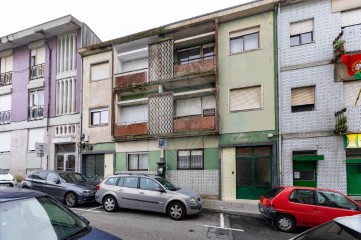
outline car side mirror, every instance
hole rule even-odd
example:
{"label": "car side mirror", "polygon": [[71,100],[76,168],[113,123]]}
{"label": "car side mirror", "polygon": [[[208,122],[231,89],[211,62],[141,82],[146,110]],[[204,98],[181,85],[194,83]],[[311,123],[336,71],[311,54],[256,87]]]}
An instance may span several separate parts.
{"label": "car side mirror", "polygon": [[159,187],[158,188],[157,186],[156,191],[163,193],[161,192],[166,192],[163,188]]}
{"label": "car side mirror", "polygon": [[90,224],[90,221],[84,217],[80,215],[78,215],[80,219],[81,219],[88,224]]}
{"label": "car side mirror", "polygon": [[53,181],[55,184],[59,184],[60,182],[61,181],[57,178],[54,178]]}

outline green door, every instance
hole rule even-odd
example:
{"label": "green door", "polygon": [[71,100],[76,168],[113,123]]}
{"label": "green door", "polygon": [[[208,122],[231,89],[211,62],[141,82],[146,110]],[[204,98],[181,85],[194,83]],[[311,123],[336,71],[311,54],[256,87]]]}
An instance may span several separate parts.
{"label": "green door", "polygon": [[241,147],[236,149],[236,199],[258,199],[265,193],[271,189],[271,162],[272,156],[271,152],[272,146],[262,146],[260,147]]}
{"label": "green door", "polygon": [[353,164],[349,163],[346,165],[347,171],[347,195],[360,196],[361,196],[361,163]]}
{"label": "green door", "polygon": [[316,187],[317,185],[316,171],[317,165],[317,161],[293,161],[293,185],[296,186],[301,186]]}

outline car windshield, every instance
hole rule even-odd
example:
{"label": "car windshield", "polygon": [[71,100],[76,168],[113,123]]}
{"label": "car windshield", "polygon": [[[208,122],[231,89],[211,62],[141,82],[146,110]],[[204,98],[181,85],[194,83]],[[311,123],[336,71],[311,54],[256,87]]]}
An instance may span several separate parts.
{"label": "car windshield", "polygon": [[66,182],[86,182],[88,181],[86,177],[83,175],[79,173],[59,173],[60,177]]}
{"label": "car windshield", "polygon": [[67,239],[80,236],[90,231],[90,227],[86,223],[73,213],[57,202],[53,199],[47,196],[46,196],[23,199],[19,198],[15,200],[1,203],[0,208],[1,223],[0,228],[0,239],[10,239],[14,240],[29,239],[39,240],[46,239]]}
{"label": "car windshield", "polygon": [[157,178],[156,180],[160,182],[166,189],[172,191],[180,189],[180,188],[175,187],[173,184],[166,179],[162,178]]}
{"label": "car windshield", "polygon": [[272,189],[268,192],[263,195],[263,197],[270,199],[274,198],[277,195],[282,191],[285,189],[281,187],[276,187]]}
{"label": "car windshield", "polygon": [[4,169],[0,169],[0,174],[7,174],[8,172]]}

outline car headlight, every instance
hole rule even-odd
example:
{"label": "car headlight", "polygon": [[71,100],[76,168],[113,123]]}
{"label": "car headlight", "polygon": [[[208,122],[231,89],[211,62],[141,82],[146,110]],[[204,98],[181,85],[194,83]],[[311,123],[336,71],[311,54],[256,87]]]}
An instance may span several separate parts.
{"label": "car headlight", "polygon": [[196,198],[192,197],[191,197],[187,199],[188,202],[192,202],[193,203],[197,202]]}
{"label": "car headlight", "polygon": [[95,192],[96,191],[90,190],[76,190],[79,192],[85,194],[91,194]]}

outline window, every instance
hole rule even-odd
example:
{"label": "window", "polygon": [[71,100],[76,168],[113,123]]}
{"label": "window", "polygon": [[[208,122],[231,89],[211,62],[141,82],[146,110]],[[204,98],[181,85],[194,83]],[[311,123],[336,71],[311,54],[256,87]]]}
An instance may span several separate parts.
{"label": "window", "polygon": [[108,109],[95,109],[90,111],[91,119],[91,125],[104,125],[108,124]]}
{"label": "window", "polygon": [[30,67],[30,80],[39,78],[44,77],[44,72],[45,54],[45,47],[42,47],[34,49],[31,50]]}
{"label": "window", "polygon": [[313,42],[313,37],[314,39],[313,32],[313,19],[299,22],[291,23],[290,28],[290,46],[295,46]]}
{"label": "window", "polygon": [[210,43],[208,44],[204,44],[200,46],[185,49],[177,51],[177,61],[181,64],[187,64],[195,62],[198,62],[202,60],[208,60],[213,59],[214,53],[214,43]]}
{"label": "window", "polygon": [[0,152],[10,152],[11,150],[11,133],[10,131],[8,132],[0,132],[0,140],[1,144],[0,145]]}
{"label": "window", "polygon": [[358,209],[355,203],[354,203],[342,195],[335,192],[321,191],[317,191],[317,195],[318,205],[335,208],[339,208],[351,210],[356,210]]}
{"label": "window", "polygon": [[156,191],[157,188],[161,186],[158,183],[151,179],[143,177],[141,177],[140,180],[140,189],[147,190]]}
{"label": "window", "polygon": [[177,159],[177,168],[180,169],[203,169],[203,150],[181,150],[176,154],[178,154]]}
{"label": "window", "polygon": [[91,65],[91,80],[94,81],[98,80],[107,79],[109,78],[109,62],[105,62],[103,63],[102,63]]}
{"label": "window", "polygon": [[13,62],[13,56],[7,56],[9,57],[4,57],[0,58],[0,87],[10,85],[12,84],[12,80]]}
{"label": "window", "polygon": [[315,195],[314,191],[310,190],[307,190],[302,189],[298,190],[294,190],[291,194],[289,198],[290,201],[293,202],[306,204],[310,204],[314,205],[315,203]]}
{"label": "window", "polygon": [[28,94],[30,95],[29,106],[29,119],[36,119],[43,118],[44,114],[44,91],[42,90],[34,90],[36,91],[32,91]]}
{"label": "window", "polygon": [[148,170],[149,163],[148,162],[148,153],[129,153],[128,156],[128,170],[131,171],[143,170],[146,171]]}
{"label": "window", "polygon": [[44,129],[42,128],[35,128],[33,129],[29,129],[28,138],[28,150],[31,151],[35,151],[35,145],[37,142],[42,143],[44,142]]}
{"label": "window", "polygon": [[261,86],[259,85],[260,86],[244,87],[245,88],[232,89],[230,90],[229,99],[229,108],[230,112],[237,111],[256,109],[260,109],[262,107],[262,103]]}
{"label": "window", "polygon": [[176,116],[179,117],[191,116],[202,115],[214,115],[216,103],[215,102],[215,96],[205,96],[203,97],[196,97],[192,98],[180,99],[176,101]]}
{"label": "window", "polygon": [[121,124],[132,124],[137,123],[148,122],[148,106],[146,105],[136,105],[134,106],[125,106],[121,107]]}
{"label": "window", "polygon": [[107,179],[104,184],[109,185],[116,185],[119,178],[115,177],[111,177]]}
{"label": "window", "polygon": [[138,186],[138,177],[124,177],[124,181],[122,186],[124,187],[133,188],[137,188]]}
{"label": "window", "polygon": [[49,182],[55,182],[59,180],[59,178],[57,174],[51,172],[49,173],[48,174],[46,180]]}
{"label": "window", "polygon": [[0,125],[3,124],[10,123],[11,121],[11,94],[6,94],[8,95],[0,95]]}
{"label": "window", "polygon": [[361,13],[361,9],[357,9],[353,10],[347,11],[341,13],[341,27],[344,28],[344,27],[356,25],[361,24],[361,17],[360,19]]}
{"label": "window", "polygon": [[260,27],[255,27],[253,28],[252,28],[236,31],[230,33],[230,54],[233,54],[251,50],[260,48],[260,44],[259,35]]}
{"label": "window", "polygon": [[303,87],[295,88],[291,89],[291,108],[292,112],[297,112],[310,111],[314,110],[315,104],[315,86],[310,86],[308,87]]}

